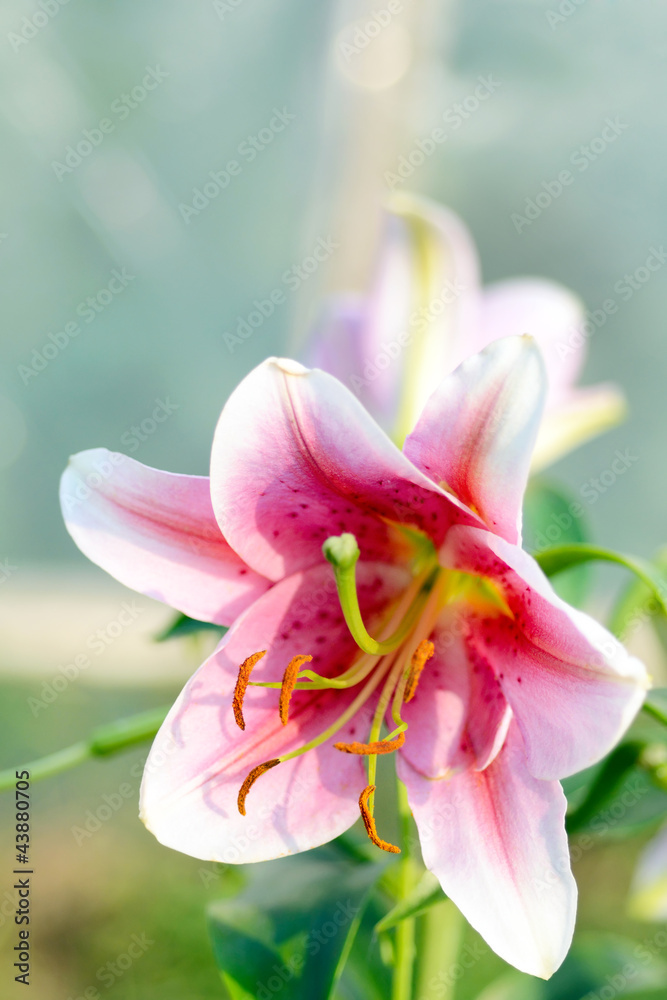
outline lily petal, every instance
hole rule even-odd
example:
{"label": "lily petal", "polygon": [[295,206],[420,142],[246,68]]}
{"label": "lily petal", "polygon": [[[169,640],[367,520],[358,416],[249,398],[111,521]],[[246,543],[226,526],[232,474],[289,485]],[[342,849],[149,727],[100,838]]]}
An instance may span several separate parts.
{"label": "lily petal", "polygon": [[530,459],[539,426],[546,387],[546,378],[540,354],[533,338],[525,336],[495,341],[479,354],[468,359],[443,381],[428,401],[416,427],[405,443],[404,453],[435,482],[445,485],[461,500],[478,513],[492,530],[513,543],[520,541],[522,502],[530,467]]}
{"label": "lily petal", "polygon": [[402,752],[413,768],[428,778],[440,779],[466,766],[482,770],[490,764],[502,747],[511,718],[511,712],[493,671],[467,648],[464,637],[466,629],[465,617],[456,606],[447,606],[441,615],[436,628],[429,638],[434,643],[435,653],[421,676],[414,699],[404,706],[402,714],[409,727],[407,737]]}
{"label": "lily petal", "polygon": [[[341,674],[360,653],[340,615],[332,569],[326,564],[279,582],[236,621],[216,650],[189,681],[158,733],[147,763],[141,794],[141,818],[161,843],[192,856],[225,863],[255,862],[298,852],[326,843],[351,826],[359,817],[358,797],[366,782],[362,758],[335,750],[331,740],[263,774],[246,799],[246,816],[241,816],[236,803],[240,787],[252,768],[304,746],[338,719],[358,693],[358,689],[293,691],[287,726],[280,723],[278,690],[249,686],[243,706],[245,731],[239,729],[233,713],[232,698],[240,664],[255,651],[268,650],[252,671],[251,681],[280,681],[289,661],[298,654],[312,654],[311,668],[327,676]],[[410,576],[400,569],[369,565],[358,568],[359,590],[363,613],[372,621],[401,593]],[[366,740],[375,704],[371,701],[335,735],[342,741]]]}
{"label": "lily petal", "polygon": [[528,334],[534,337],[543,355],[548,376],[547,408],[569,394],[581,372],[585,358],[587,342],[583,332],[584,320],[584,306],[580,299],[571,291],[555,282],[538,278],[523,278],[499,282],[486,287],[483,292],[481,313],[480,336],[475,348],[479,350],[493,340],[513,335]]}
{"label": "lily petal", "polygon": [[531,473],[535,473],[552,464],[569,452],[594,437],[623,422],[627,415],[628,407],[623,390],[612,384],[602,384],[575,390],[551,407],[545,414],[540,428],[531,463]]}
{"label": "lily petal", "polygon": [[[398,414],[398,437],[401,441],[416,426],[424,402],[437,388],[441,379],[474,349],[470,345],[478,321],[479,263],[475,246],[467,227],[457,215],[440,205],[427,199],[403,192],[392,197],[380,278],[372,296],[375,339],[379,349],[389,340],[400,340],[401,333],[407,334],[406,348],[401,368],[401,379],[396,381],[394,392]],[[403,315],[396,307],[396,288],[405,287],[406,282],[412,293],[409,300],[405,291]],[[404,280],[401,286],[399,269],[402,263]]]}
{"label": "lily petal", "polygon": [[[350,294],[334,296],[327,303],[313,329],[303,354],[307,367],[323,369],[360,394],[363,368],[367,359],[365,355],[366,347],[367,300],[363,297]],[[374,417],[378,416],[370,398],[364,393],[362,400]]]}
{"label": "lily petal", "polygon": [[308,363],[328,371],[350,386],[370,413],[401,442],[417,423],[423,401],[435,391],[445,374],[497,339],[526,333],[535,337],[544,357],[549,378],[544,419],[533,460],[534,472],[624,419],[626,407],[622,391],[616,386],[597,386],[579,391],[574,387],[584,363],[589,335],[583,303],[572,291],[548,279],[526,277],[498,282],[481,290],[478,258],[472,238],[461,218],[439,204],[403,191],[391,197],[369,294],[340,297],[332,301],[304,352]]}
{"label": "lily petal", "polygon": [[525,973],[548,979],[559,966],[569,949],[574,927],[577,890],[571,872],[564,823],[566,800],[559,783],[535,780],[526,769],[520,738],[513,724],[502,751],[484,772],[464,771],[449,779],[435,781],[424,778],[408,764],[402,753],[399,759],[399,775],[407,787],[409,802],[417,825],[425,864],[438,877],[444,891],[500,957]]}
{"label": "lily petal", "polygon": [[474,243],[465,225],[454,213],[427,199],[402,192],[393,196],[387,209],[375,270],[368,297],[338,299],[327,311],[306,348],[305,357],[310,365],[321,367],[349,385],[376,420],[402,440],[415,425],[421,409],[421,402],[436,388],[441,378],[474,349],[470,341],[476,328],[479,266]]}
{"label": "lily petal", "polygon": [[173,474],[148,467],[124,455],[99,448],[79,453],[71,458],[61,480],[60,500],[67,529],[83,553],[126,586],[169,605],[197,619],[228,625],[269,587],[270,583],[247,566],[224,539],[213,514],[208,478]]}
{"label": "lily petal", "polygon": [[478,523],[478,518],[414,467],[393,444],[349,390],[331,376],[287,360],[269,359],[248,375],[224,406],[215,435],[211,463],[212,500],[216,516],[226,538],[243,559],[260,573],[274,580],[322,561],[321,546],[328,536],[351,531],[357,538],[363,559],[390,561],[393,555],[406,552],[405,535],[386,522],[393,521],[417,527],[439,545],[451,523]]}
{"label": "lily petal", "polygon": [[561,601],[534,560],[527,553],[484,530],[454,528],[440,557],[450,567],[484,576],[494,581],[502,592],[513,616],[470,617],[468,641],[477,655],[493,667],[525,741],[528,768],[535,777],[543,779],[563,778],[595,763],[605,756],[627,729],[642,703],[648,683],[645,668],[596,620]]}
{"label": "lily petal", "polygon": [[585,442],[623,421],[627,414],[627,404],[622,390],[613,384],[604,384],[578,389],[574,386],[581,373],[587,351],[587,342],[584,306],[580,299],[569,290],[555,282],[538,278],[524,278],[499,282],[484,288],[481,301],[480,329],[474,349],[480,349],[495,339],[515,334],[528,333],[535,338],[544,358],[549,382],[544,414],[531,462],[532,474],[556,461]]}

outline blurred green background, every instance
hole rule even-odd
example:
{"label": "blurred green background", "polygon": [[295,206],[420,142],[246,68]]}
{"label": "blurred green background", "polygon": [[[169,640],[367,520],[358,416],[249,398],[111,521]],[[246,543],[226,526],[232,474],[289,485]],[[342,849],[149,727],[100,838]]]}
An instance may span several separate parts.
{"label": "blurred green background", "polygon": [[[229,0],[126,2],[5,0],[0,9],[0,283],[3,305],[3,364],[0,373],[0,638],[2,765],[9,767],[71,742],[99,722],[171,700],[204,653],[204,639],[156,647],[151,638],[170,616],[142,597],[137,621],[43,712],[30,703],[131,595],[84,561],[61,525],[57,481],[70,453],[97,445],[130,452],[143,463],[175,471],[206,473],[214,421],[233,386],[270,353],[298,355],[321,294],[364,284],[373,250],[379,203],[389,193],[382,174],[441,122],[444,112],[473,91],[479,76],[492,76],[501,86],[405,183],[457,210],[476,236],[486,281],[529,273],[550,276],[575,290],[593,310],[612,297],[620,308],[591,339],[585,381],[612,380],[624,385],[632,409],[627,423],[563,460],[553,472],[575,492],[608,467],[619,447],[639,457],[589,512],[598,542],[648,556],[665,538],[665,417],[667,266],[628,296],[626,280],[667,237],[667,11],[663,5],[616,0],[459,0],[402,3],[391,48],[367,80],[340,53],[350,22],[386,6],[381,1]],[[35,999],[80,997],[107,960],[122,952],[133,933],[149,935],[156,945],[102,993],[117,998],[200,998],[222,996],[207,937],[204,908],[235,877],[159,847],[136,820],[137,753],[83,769],[35,788]],[[626,923],[624,899],[638,844],[601,844],[575,869],[585,892],[579,921],[584,929],[655,933]],[[230,353],[224,336],[328,233],[342,243],[336,255],[274,311],[252,337]],[[518,233],[511,218],[600,134],[610,118],[620,134],[540,216]],[[95,835],[78,846],[72,828],[128,779],[136,792]],[[211,202],[189,214],[195,194],[235,156],[243,168]],[[277,110],[292,118],[246,161],[238,146],[268,127]],[[150,416],[162,400],[171,415],[140,441],[131,429]],[[483,962],[458,987],[461,1000],[477,997],[485,975]],[[14,941],[8,921],[0,924],[0,944],[7,959]],[[7,799],[0,802],[6,832],[10,820]],[[125,277],[107,292],[114,271]]]}

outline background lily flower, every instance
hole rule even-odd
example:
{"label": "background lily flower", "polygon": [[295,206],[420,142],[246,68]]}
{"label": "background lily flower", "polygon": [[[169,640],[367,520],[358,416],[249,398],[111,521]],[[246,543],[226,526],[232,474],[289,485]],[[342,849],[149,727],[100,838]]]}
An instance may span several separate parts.
{"label": "background lily flower", "polygon": [[570,291],[554,281],[527,277],[501,281],[481,289],[479,261],[472,237],[461,219],[444,207],[423,198],[402,194],[394,196],[386,214],[383,240],[377,256],[374,279],[367,295],[341,296],[332,300],[321,318],[306,349],[307,363],[328,370],[352,389],[377,420],[401,442],[416,424],[422,405],[446,373],[496,339],[526,333],[534,336],[545,358],[549,383],[544,414],[532,459],[533,472],[544,467],[592,437],[620,422],[627,411],[623,392],[613,384],[579,388],[575,386],[585,360],[589,332],[582,302]]}
{"label": "background lily flower", "polygon": [[196,857],[228,863],[259,861],[305,850],[332,840],[362,816],[373,843],[391,852],[373,818],[375,762],[379,753],[395,753],[421,839],[424,860],[452,899],[498,954],[524,971],[547,978],[561,964],[571,940],[577,900],[564,827],[565,799],[558,780],[602,759],[626,728],[641,704],[647,681],[643,666],[594,620],[563,603],[521,544],[521,503],[547,386],[540,353],[530,337],[508,337],[463,362],[431,395],[401,453],[351,392],[330,374],[272,358],[250,373],[224,406],[213,442],[210,481],[150,471],[130,460],[94,451],[77,455],[62,479],[63,510],[70,531],[84,553],[124,581],[190,612],[233,623],[216,650],[187,683],[156,738],[142,784],[141,817],[161,843]]}

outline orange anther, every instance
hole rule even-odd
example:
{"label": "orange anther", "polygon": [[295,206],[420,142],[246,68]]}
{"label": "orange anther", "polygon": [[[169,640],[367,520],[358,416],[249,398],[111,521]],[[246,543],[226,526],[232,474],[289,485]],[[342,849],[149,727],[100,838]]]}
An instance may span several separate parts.
{"label": "orange anther", "polygon": [[393,740],[384,740],[365,744],[358,742],[346,743],[340,742],[334,744],[334,747],[340,751],[351,754],[366,755],[386,754],[394,751],[400,748],[405,743],[405,735],[403,731]]}
{"label": "orange anther", "polygon": [[240,814],[246,816],[245,805],[245,801],[251,787],[260,776],[268,770],[274,767],[280,763],[280,758],[275,758],[259,765],[250,772],[244,781],[239,792],[237,803]]}
{"label": "orange anther", "polygon": [[242,710],[243,703],[252,670],[257,662],[265,655],[266,649],[255,653],[248,657],[240,666],[237,680],[233,697],[233,710],[235,719],[237,724],[241,730],[245,730],[245,723]]}
{"label": "orange anther", "polygon": [[283,725],[288,724],[288,716],[289,706],[292,694],[297,681],[299,670],[303,664],[312,660],[312,656],[308,655],[297,655],[291,659],[285,670],[283,677],[279,703],[279,708],[280,718]]}
{"label": "orange anther", "polygon": [[385,841],[380,838],[377,832],[375,821],[368,808],[368,797],[375,791],[376,785],[368,785],[362,792],[359,799],[359,805],[363,821],[368,835],[370,839],[376,846],[385,851],[391,853],[401,853],[400,848]]}
{"label": "orange anther", "polygon": [[404,697],[404,702],[408,702],[412,700],[416,691],[419,679],[426,663],[434,654],[435,650],[434,644],[428,640],[422,640],[412,655]]}

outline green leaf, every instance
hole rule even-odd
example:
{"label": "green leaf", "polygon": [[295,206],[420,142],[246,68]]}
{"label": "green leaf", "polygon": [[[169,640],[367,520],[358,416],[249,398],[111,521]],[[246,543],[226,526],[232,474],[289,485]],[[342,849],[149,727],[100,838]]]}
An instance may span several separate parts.
{"label": "green leaf", "polygon": [[155,636],[155,641],[161,642],[175,638],[179,638],[199,633],[203,631],[212,631],[217,633],[221,638],[228,630],[226,627],[208,622],[196,620],[182,613],[177,613],[175,617],[169,625],[161,632]]}
{"label": "green leaf", "polygon": [[659,948],[646,947],[647,942],[640,943],[627,937],[612,933],[589,932],[579,935],[564,963],[544,988],[545,1000],[569,1000],[589,997],[630,996],[635,1000],[640,996],[658,1000],[654,988],[662,985],[662,997],[665,995],[664,985],[667,968]]}
{"label": "green leaf", "polygon": [[570,835],[588,826],[614,798],[624,783],[629,772],[635,769],[646,744],[640,741],[628,741],[615,748],[601,766],[589,787],[583,800],[566,818],[566,829]]}
{"label": "green leaf", "polygon": [[643,706],[644,711],[663,725],[667,726],[667,688],[655,688],[648,691]]}
{"label": "green leaf", "polygon": [[369,901],[363,912],[362,919],[335,993],[336,1000],[376,1000],[386,1000],[391,993],[394,954],[393,945],[389,935],[378,938],[375,928],[387,908],[387,898],[377,884],[372,890]]}
{"label": "green leaf", "polygon": [[349,864],[327,850],[321,850],[308,856],[283,859],[247,869],[250,881],[237,899],[217,901],[209,910],[209,922],[216,961],[233,1000],[243,1000],[247,997],[267,998],[284,989],[291,1000],[329,1000],[341,975],[358,931],[370,891],[385,869],[384,863]]}
{"label": "green leaf", "polygon": [[443,892],[437,879],[431,872],[426,871],[409,896],[395,905],[379,922],[376,926],[377,933],[381,933],[389,930],[407,918],[418,916],[435,904],[443,902],[447,898]]}
{"label": "green leaf", "polygon": [[636,991],[634,988],[626,994],[632,1000],[665,1000],[665,985],[653,989]]}
{"label": "green leaf", "polygon": [[602,839],[608,842],[626,840],[655,829],[664,822],[667,811],[667,798],[664,789],[658,787],[649,773],[639,768],[635,771],[631,772],[617,795],[600,808],[584,827],[573,834],[573,852],[578,856],[586,852]]}
{"label": "green leaf", "polygon": [[518,972],[509,972],[502,975],[491,983],[477,996],[476,1000],[541,1000],[544,996],[544,984],[533,978]]}
{"label": "green leaf", "polygon": [[[526,549],[534,554],[551,547],[556,543],[561,545],[585,543],[590,539],[583,505],[564,488],[542,480],[530,480],[524,499],[523,518],[523,531]],[[554,587],[559,595],[570,604],[582,606],[590,589],[591,575],[589,566],[577,566],[561,574],[554,583]]]}
{"label": "green leaf", "polygon": [[600,997],[627,997],[633,1000],[663,1000],[665,993],[664,985],[667,968],[659,949],[649,939],[640,943],[618,934],[589,932],[578,936],[563,964],[547,982],[541,982],[531,977],[514,971],[505,973],[486,987],[476,1000],[593,1000]]}
{"label": "green leaf", "polygon": [[224,920],[217,920],[213,915],[213,945],[216,960],[221,969],[222,978],[234,1000],[245,1000],[245,996],[254,997],[259,984],[268,982],[275,968],[281,969],[283,962],[280,951],[265,942],[271,939],[272,929],[269,922],[256,907],[239,901],[224,901]]}

